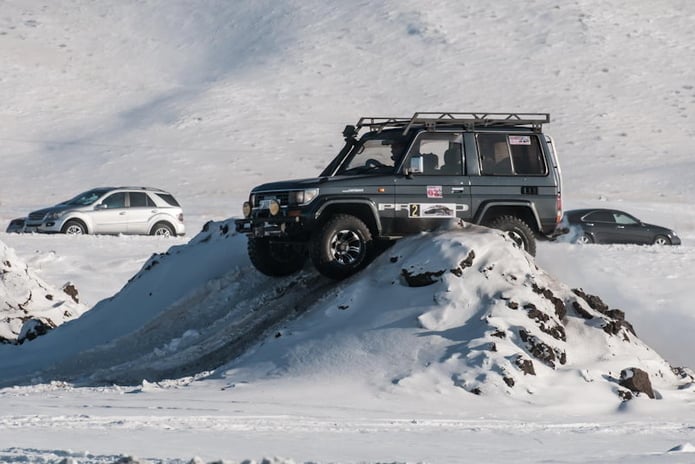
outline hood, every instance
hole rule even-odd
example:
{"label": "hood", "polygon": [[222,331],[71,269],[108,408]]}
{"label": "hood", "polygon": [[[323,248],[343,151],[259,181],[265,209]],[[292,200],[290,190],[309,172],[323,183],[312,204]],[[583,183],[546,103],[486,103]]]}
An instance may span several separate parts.
{"label": "hood", "polygon": [[34,211],[29,214],[32,216],[41,215],[45,215],[49,213],[61,212],[63,211],[80,209],[84,207],[83,206],[62,204],[59,204],[54,206]]}
{"label": "hood", "polygon": [[375,181],[383,183],[386,176],[390,180],[394,174],[367,174],[343,176],[321,177],[281,181],[262,184],[253,188],[252,193],[264,191],[281,191],[298,190],[315,187],[320,187],[321,185],[328,184],[338,183],[347,181],[349,184],[358,183],[362,179],[378,179]]}
{"label": "hood", "polygon": [[642,223],[644,227],[645,227],[651,230],[660,232],[664,234],[670,235],[674,235],[675,234],[672,229],[652,224],[644,223]]}
{"label": "hood", "polygon": [[308,188],[315,187],[322,183],[326,182],[329,178],[325,177],[319,177],[315,178],[310,178],[291,180],[280,181],[262,184],[253,188],[252,192],[263,191],[274,191],[297,190]]}

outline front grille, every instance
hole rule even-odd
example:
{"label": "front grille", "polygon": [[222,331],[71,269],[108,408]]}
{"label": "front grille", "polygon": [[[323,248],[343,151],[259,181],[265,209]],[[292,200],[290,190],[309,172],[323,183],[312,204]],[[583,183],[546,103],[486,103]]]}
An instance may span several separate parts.
{"label": "front grille", "polygon": [[285,191],[278,191],[276,192],[259,192],[254,195],[254,207],[260,206],[262,201],[274,199],[279,202],[281,206],[287,206],[289,198],[289,192]]}
{"label": "front grille", "polygon": [[44,213],[30,213],[28,217],[29,221],[41,221],[44,219],[45,215]]}

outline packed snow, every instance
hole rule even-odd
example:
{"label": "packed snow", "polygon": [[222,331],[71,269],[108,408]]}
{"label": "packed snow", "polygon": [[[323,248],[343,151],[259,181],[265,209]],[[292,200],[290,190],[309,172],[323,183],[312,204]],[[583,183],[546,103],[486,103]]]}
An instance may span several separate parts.
{"label": "packed snow", "polygon": [[[397,1],[345,3],[313,1],[105,2],[5,1],[0,18],[0,55],[6,66],[0,79],[1,230],[11,220],[99,185],[149,185],[172,191],[185,208],[187,238],[100,236],[74,237],[0,233],[0,334],[7,343],[0,345],[0,462],[342,462],[689,462],[693,455],[695,317],[691,311],[695,236],[693,139],[695,7],[686,1],[642,2],[581,0],[568,5],[551,1],[478,3]],[[249,189],[261,182],[315,175],[341,147],[341,128],[363,116],[402,116],[439,109],[446,111],[548,111],[564,174],[564,207],[611,206],[679,232],[683,246],[577,245],[569,238],[541,243],[533,260],[498,232],[455,222],[439,231],[401,240],[361,273],[337,284],[320,276],[310,266],[289,278],[273,279],[257,274],[246,257],[245,238],[232,229]],[[631,392],[626,383],[639,377],[647,372],[653,394]],[[37,322],[42,319],[50,332],[16,344]]]}

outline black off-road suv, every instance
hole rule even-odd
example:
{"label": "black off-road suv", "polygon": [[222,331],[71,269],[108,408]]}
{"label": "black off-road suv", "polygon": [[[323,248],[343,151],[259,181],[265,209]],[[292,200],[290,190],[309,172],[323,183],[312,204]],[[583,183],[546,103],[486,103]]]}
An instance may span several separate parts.
{"label": "black off-road suv", "polygon": [[269,183],[254,188],[243,206],[244,218],[236,221],[237,231],[247,234],[249,259],[260,272],[272,276],[288,275],[301,269],[309,256],[320,273],[335,279],[345,278],[366,266],[383,243],[411,234],[432,230],[449,220],[458,219],[506,231],[519,246],[534,256],[536,247],[535,236],[551,236],[562,218],[561,175],[552,139],[542,132],[543,124],[550,122],[546,113],[439,113],[421,112],[409,117],[362,117],[355,126],[349,125],[344,129],[345,146],[317,178]]}

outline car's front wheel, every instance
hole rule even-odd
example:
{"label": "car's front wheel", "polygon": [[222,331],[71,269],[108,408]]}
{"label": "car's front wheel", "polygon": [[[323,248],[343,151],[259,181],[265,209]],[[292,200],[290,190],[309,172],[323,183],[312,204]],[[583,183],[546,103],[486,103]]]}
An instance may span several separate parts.
{"label": "car's front wheel", "polygon": [[87,230],[85,225],[81,222],[76,220],[68,220],[63,226],[61,230],[62,233],[68,235],[80,235],[87,234]]}
{"label": "car's front wheel", "polygon": [[247,247],[248,255],[252,263],[257,270],[266,275],[274,277],[278,277],[290,275],[302,269],[306,260],[305,251],[295,245],[279,242],[271,242],[269,238],[253,238],[249,237]]}
{"label": "car's front wheel", "polygon": [[311,257],[314,265],[320,273],[330,278],[339,280],[347,277],[359,271],[367,265],[372,255],[372,247],[373,243],[370,230],[363,221],[354,216],[346,214],[337,214],[326,222],[314,235],[311,242]]}
{"label": "car's front wheel", "polygon": [[490,221],[487,225],[488,227],[500,230],[504,232],[522,249],[534,257],[536,252],[536,242],[534,232],[528,224],[520,218],[513,216],[500,216]]}
{"label": "car's front wheel", "polygon": [[657,235],[655,238],[653,243],[660,246],[671,245],[671,242],[669,238],[663,235]]}

